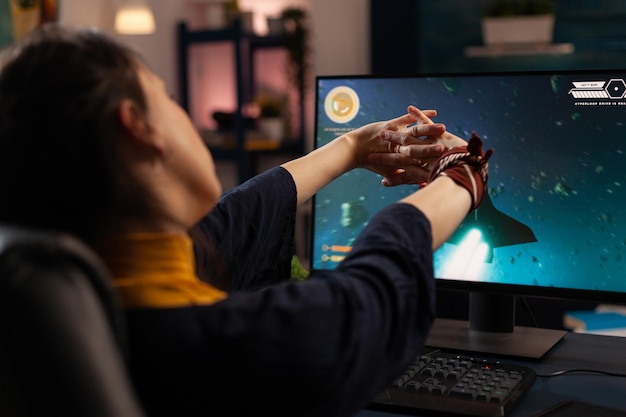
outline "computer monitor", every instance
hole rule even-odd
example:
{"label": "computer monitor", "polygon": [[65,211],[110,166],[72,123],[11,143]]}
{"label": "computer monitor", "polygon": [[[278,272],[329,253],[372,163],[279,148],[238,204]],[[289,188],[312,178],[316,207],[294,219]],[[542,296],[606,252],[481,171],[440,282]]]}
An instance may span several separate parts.
{"label": "computer monitor", "polygon": [[[595,71],[521,72],[397,76],[321,76],[316,79],[315,146],[319,147],[345,132],[370,122],[389,119],[404,114],[408,104],[439,111],[436,121],[444,122],[450,132],[467,139],[474,131],[484,139],[485,147],[496,150],[490,162],[488,192],[481,206],[469,214],[457,231],[433,256],[437,286],[442,289],[466,291],[470,294],[469,321],[437,320],[428,340],[429,345],[495,354],[540,358],[562,338],[565,331],[514,326],[514,302],[517,295],[626,303],[626,71]],[[387,205],[416,190],[417,186],[408,185],[388,188],[379,185],[381,178],[369,171],[359,169],[343,175],[321,190],[314,198],[312,218],[311,269],[333,269],[342,260],[371,216]]]}

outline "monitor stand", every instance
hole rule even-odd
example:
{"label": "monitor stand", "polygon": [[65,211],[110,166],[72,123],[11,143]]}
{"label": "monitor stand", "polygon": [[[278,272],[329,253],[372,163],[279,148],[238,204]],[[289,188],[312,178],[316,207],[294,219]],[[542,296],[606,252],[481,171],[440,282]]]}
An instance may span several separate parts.
{"label": "monitor stand", "polygon": [[567,331],[529,327],[514,326],[515,304],[515,297],[507,295],[478,293],[470,293],[470,308],[469,321],[452,320],[437,318],[426,342],[426,346],[468,352],[533,359],[540,359],[566,335]]}

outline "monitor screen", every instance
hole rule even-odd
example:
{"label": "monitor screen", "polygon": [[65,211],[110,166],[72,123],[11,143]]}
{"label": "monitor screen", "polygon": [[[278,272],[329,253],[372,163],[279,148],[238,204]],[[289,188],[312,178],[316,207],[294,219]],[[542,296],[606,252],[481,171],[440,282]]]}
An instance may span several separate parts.
{"label": "monitor screen", "polygon": [[[474,130],[495,153],[490,162],[488,192],[481,206],[467,217],[454,235],[433,254],[438,287],[484,293],[532,295],[625,302],[626,298],[626,151],[624,131],[626,120],[626,71],[606,71],[587,71],[422,75],[402,77],[348,76],[318,77],[315,123],[315,147],[321,146],[343,133],[367,123],[394,118],[405,113],[408,104],[439,111],[435,121],[444,123],[450,132],[467,139]],[[369,218],[383,207],[415,191],[418,186],[381,187],[379,176],[366,170],[355,170],[342,176],[321,190],[314,199],[312,221],[311,269],[332,269],[343,259]]]}

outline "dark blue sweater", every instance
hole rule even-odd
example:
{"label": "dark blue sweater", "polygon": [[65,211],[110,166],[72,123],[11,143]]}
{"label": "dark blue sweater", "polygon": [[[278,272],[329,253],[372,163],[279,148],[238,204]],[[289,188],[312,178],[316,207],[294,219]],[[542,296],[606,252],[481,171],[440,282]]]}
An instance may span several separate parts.
{"label": "dark blue sweater", "polygon": [[351,252],[335,271],[316,272],[305,282],[289,282],[296,211],[296,189],[290,174],[282,168],[274,168],[226,193],[215,208],[200,223],[201,230],[217,244],[230,278],[225,284],[230,294],[227,299],[212,305],[162,309],[138,309],[126,311],[131,350],[131,372],[139,393],[150,416],[186,417],[197,416],[351,416],[400,374],[422,346],[434,316],[434,288],[430,224],[421,212],[408,204],[392,204],[375,216],[355,242]]}

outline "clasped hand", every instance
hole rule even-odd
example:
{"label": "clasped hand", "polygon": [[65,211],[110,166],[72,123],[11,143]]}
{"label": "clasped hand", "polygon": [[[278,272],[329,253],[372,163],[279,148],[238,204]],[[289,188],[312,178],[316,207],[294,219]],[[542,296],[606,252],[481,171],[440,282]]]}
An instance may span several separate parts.
{"label": "clasped hand", "polygon": [[446,131],[445,125],[431,121],[438,113],[434,110],[421,110],[414,106],[408,106],[408,114],[389,121],[370,124],[359,129],[377,129],[377,135],[368,143],[366,161],[361,166],[383,176],[382,184],[386,186],[393,186],[403,184],[425,184],[433,164],[445,150],[454,147],[467,145],[466,141]]}

